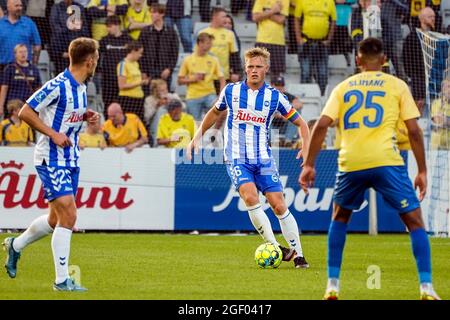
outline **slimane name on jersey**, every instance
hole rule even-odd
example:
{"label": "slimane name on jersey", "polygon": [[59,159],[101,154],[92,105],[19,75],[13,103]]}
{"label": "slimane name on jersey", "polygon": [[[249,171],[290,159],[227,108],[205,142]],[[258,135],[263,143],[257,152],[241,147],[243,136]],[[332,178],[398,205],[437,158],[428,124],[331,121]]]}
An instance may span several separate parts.
{"label": "slimane name on jersey", "polygon": [[364,86],[379,87],[383,87],[385,83],[385,80],[370,80],[361,79],[357,80],[353,80],[349,82],[349,86],[351,87],[356,86]]}

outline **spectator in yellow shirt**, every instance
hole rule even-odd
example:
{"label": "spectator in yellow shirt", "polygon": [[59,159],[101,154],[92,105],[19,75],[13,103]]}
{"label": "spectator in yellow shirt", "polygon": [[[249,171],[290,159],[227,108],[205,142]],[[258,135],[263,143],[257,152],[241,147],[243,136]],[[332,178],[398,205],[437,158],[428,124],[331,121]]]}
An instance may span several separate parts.
{"label": "spectator in yellow shirt", "polygon": [[330,43],[333,37],[337,19],[335,2],[332,0],[305,0],[298,3],[295,10],[295,30],[298,48],[298,55],[301,68],[301,83],[312,83],[312,78],[313,70],[317,68],[317,82],[320,88],[322,96],[324,95],[328,80],[328,53]]}
{"label": "spectator in yellow shirt", "polygon": [[91,17],[92,21],[91,30],[93,38],[98,41],[104,37],[108,35],[106,24],[106,18],[110,16],[119,16],[122,21],[123,16],[127,13],[128,7],[128,0],[90,0],[90,1],[87,7],[87,14]]}
{"label": "spectator in yellow shirt", "polygon": [[8,119],[3,120],[0,124],[0,144],[7,146],[30,146],[34,145],[34,137],[32,128],[18,117],[19,110],[21,109],[24,103],[20,100],[16,99],[12,99],[7,104],[7,110],[9,115],[10,115]]}
{"label": "spectator in yellow shirt", "polygon": [[117,69],[119,93],[119,102],[125,113],[135,113],[142,121],[144,114],[144,110],[143,106],[145,97],[142,85],[149,85],[149,78],[142,75],[138,61],[142,57],[144,50],[142,44],[136,41],[134,41],[127,46],[127,56],[118,64]]}
{"label": "spectator in yellow shirt", "polygon": [[432,103],[431,112],[433,129],[431,137],[431,144],[433,149],[446,150],[450,150],[450,80],[446,79],[442,81],[442,98],[436,100]]}
{"label": "spectator in yellow shirt", "polygon": [[146,0],[130,0],[130,5],[124,18],[124,27],[128,30],[129,34],[133,40],[138,40],[142,29],[152,24],[152,20],[150,11],[147,5]]}
{"label": "spectator in yellow shirt", "polygon": [[126,152],[130,153],[136,148],[141,146],[148,142],[148,134],[142,122],[135,114],[129,113],[124,114],[121,107],[118,103],[112,103],[108,108],[108,120],[104,123],[103,128],[104,135],[108,146],[115,147],[125,147]]}
{"label": "spectator in yellow shirt", "polygon": [[173,100],[167,105],[168,113],[162,116],[160,119],[158,127],[157,140],[158,145],[164,146],[168,148],[185,148],[189,143],[193,137],[195,132],[195,122],[192,116],[182,112],[182,105],[180,100]]}
{"label": "spectator in yellow shirt", "polygon": [[265,47],[270,53],[270,72],[272,77],[274,78],[283,74],[286,70],[286,52],[284,24],[289,14],[289,0],[256,0],[253,7],[252,14],[252,20],[258,24],[257,34],[255,47]]}
{"label": "spectator in yellow shirt", "polygon": [[[207,33],[215,37],[214,38],[210,52],[217,57],[223,70],[224,76],[226,80],[230,80],[231,82],[235,82],[239,81],[239,74],[235,73],[230,74],[230,68],[233,70],[238,70],[241,63],[239,56],[237,42],[233,32],[224,27],[226,22],[227,16],[226,10],[220,7],[212,8],[210,26],[199,31],[198,34],[203,33]],[[232,56],[237,54],[237,59]],[[232,61],[234,65],[231,65]]]}
{"label": "spectator in yellow shirt", "polygon": [[220,92],[225,85],[225,80],[218,59],[208,53],[212,46],[213,36],[207,33],[200,33],[197,38],[197,45],[193,54],[188,56],[183,61],[178,76],[178,85],[187,85],[186,101],[188,113],[194,116],[195,120],[201,121],[202,117],[202,112],[209,110],[213,103],[217,99],[214,83],[214,79],[219,79]]}
{"label": "spectator in yellow shirt", "polygon": [[100,148],[102,151],[107,145],[104,136],[101,129],[100,120],[95,123],[87,122],[87,126],[84,132],[80,134],[79,139],[79,146],[82,151],[85,148]]}

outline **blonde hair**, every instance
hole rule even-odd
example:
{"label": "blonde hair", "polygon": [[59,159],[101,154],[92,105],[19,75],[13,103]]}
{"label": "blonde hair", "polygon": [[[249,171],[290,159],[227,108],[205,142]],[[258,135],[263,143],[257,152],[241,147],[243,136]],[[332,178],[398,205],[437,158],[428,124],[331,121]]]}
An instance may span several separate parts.
{"label": "blonde hair", "polygon": [[27,49],[28,49],[26,45],[24,44],[17,44],[14,48],[14,54],[17,54],[17,52],[20,48],[25,47]]}
{"label": "blonde hair", "polygon": [[158,87],[162,85],[166,85],[167,87],[167,82],[165,80],[159,79],[154,79],[156,80],[152,80],[150,85],[151,95],[155,97],[159,96],[158,95]]}
{"label": "blonde hair", "polygon": [[256,57],[260,57],[264,59],[267,64],[270,65],[270,53],[266,48],[262,47],[256,47],[254,48],[253,48],[246,50],[244,55],[245,59],[245,63],[247,64],[247,62],[251,59]]}
{"label": "blonde hair", "polygon": [[7,106],[7,110],[9,114],[12,114],[14,110],[17,110],[21,108],[24,104],[20,99],[14,99],[9,101],[8,100]]}

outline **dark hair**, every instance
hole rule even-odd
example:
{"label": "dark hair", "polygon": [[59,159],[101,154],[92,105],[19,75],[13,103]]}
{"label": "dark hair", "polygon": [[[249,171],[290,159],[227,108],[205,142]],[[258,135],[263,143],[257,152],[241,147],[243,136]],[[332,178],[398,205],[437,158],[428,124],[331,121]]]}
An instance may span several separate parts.
{"label": "dark hair", "polygon": [[374,57],[382,55],[384,53],[382,41],[376,38],[375,38],[370,37],[363,40],[359,43],[358,49],[358,53],[363,56],[366,57]]}
{"label": "dark hair", "polygon": [[107,26],[114,25],[120,25],[120,18],[118,16],[114,15],[112,16],[108,16],[106,19],[106,24]]}
{"label": "dark hair", "polygon": [[167,110],[170,111],[171,111],[177,108],[181,108],[182,106],[182,105],[181,101],[177,99],[174,99],[170,101],[167,106]]}
{"label": "dark hair", "polygon": [[153,3],[151,6],[151,11],[155,11],[159,13],[160,14],[165,14],[166,12],[166,5],[158,3]]}
{"label": "dark hair", "polygon": [[84,37],[81,37],[76,39],[71,42],[68,49],[69,53],[70,61],[72,65],[79,65],[86,61],[86,59],[95,54],[99,47],[98,41],[93,39]]}
{"label": "dark hair", "polygon": [[127,45],[126,52],[128,54],[132,52],[133,51],[137,51],[144,47],[143,46],[139,41],[132,41]]}
{"label": "dark hair", "polygon": [[227,13],[226,16],[226,17],[230,19],[232,27],[233,32],[235,29],[235,25],[234,20],[232,16],[233,15],[231,15]]}
{"label": "dark hair", "polygon": [[203,32],[199,34],[197,38],[197,44],[200,44],[198,43],[203,42],[208,39],[210,40],[214,40],[215,38],[214,36],[205,32]]}

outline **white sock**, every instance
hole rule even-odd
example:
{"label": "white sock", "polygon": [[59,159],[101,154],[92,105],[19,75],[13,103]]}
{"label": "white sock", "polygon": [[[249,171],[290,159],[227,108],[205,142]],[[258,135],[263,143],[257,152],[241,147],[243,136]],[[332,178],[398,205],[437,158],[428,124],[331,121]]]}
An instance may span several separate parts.
{"label": "white sock", "polygon": [[327,284],[327,291],[328,289],[332,290],[339,291],[339,279],[337,278],[329,278]]}
{"label": "white sock", "polygon": [[58,284],[64,282],[69,276],[68,269],[70,250],[70,246],[72,231],[66,228],[60,227],[56,227],[53,233],[52,240],[51,244],[53,253],[55,268],[56,278],[55,283]]}
{"label": "white sock", "polygon": [[35,219],[27,229],[21,235],[14,239],[13,245],[13,249],[18,252],[22,251],[25,247],[51,233],[53,230],[48,223],[48,215],[42,215]]}
{"label": "white sock", "polygon": [[279,245],[275,238],[271,225],[270,221],[265,213],[262,209],[260,204],[258,204],[247,208],[251,222],[255,228],[263,238],[265,242],[269,242],[278,246]]}
{"label": "white sock", "polygon": [[297,223],[295,219],[288,209],[282,216],[277,216],[279,220],[283,236],[289,245],[289,247],[294,249],[298,256],[303,256],[303,253],[299,236],[299,231]]}

